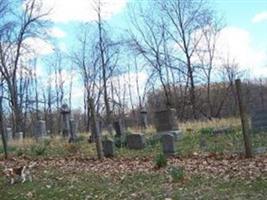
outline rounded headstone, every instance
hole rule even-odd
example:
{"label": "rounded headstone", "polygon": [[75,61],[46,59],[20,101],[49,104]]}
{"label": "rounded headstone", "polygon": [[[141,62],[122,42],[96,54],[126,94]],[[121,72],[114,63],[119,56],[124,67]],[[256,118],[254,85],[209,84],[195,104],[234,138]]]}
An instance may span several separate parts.
{"label": "rounded headstone", "polygon": [[163,134],[161,138],[163,153],[166,155],[174,155],[176,150],[175,149],[175,136],[174,138],[173,134],[169,133],[165,134]]}
{"label": "rounded headstone", "polygon": [[105,157],[113,157],[115,153],[115,149],[114,151],[115,148],[114,141],[109,139],[102,141],[103,148],[103,152]]}
{"label": "rounded headstone", "polygon": [[141,149],[145,148],[145,138],[143,134],[129,134],[126,139],[128,148],[131,149]]}

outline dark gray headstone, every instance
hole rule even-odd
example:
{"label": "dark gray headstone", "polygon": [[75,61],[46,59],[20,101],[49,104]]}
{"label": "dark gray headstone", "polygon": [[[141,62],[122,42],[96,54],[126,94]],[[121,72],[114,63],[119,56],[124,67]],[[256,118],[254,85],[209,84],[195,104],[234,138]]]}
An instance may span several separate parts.
{"label": "dark gray headstone", "polygon": [[217,136],[226,134],[231,132],[235,130],[234,129],[230,127],[227,127],[223,128],[217,128],[212,131],[212,135]]}
{"label": "dark gray headstone", "polygon": [[175,153],[175,139],[173,135],[171,134],[164,134],[163,136],[162,134],[161,140],[162,144],[163,152],[165,155],[174,155]]}
{"label": "dark gray headstone", "polygon": [[131,149],[141,149],[145,148],[145,138],[143,134],[131,134],[127,135],[127,140],[126,138],[128,148]]}
{"label": "dark gray headstone", "polygon": [[37,139],[46,137],[47,135],[46,126],[46,122],[43,120],[39,120],[36,122],[35,135],[35,136]]}
{"label": "dark gray headstone", "polygon": [[147,115],[147,111],[143,109],[143,110],[140,111],[140,115],[141,127],[144,129],[146,129],[148,125]]}
{"label": "dark gray headstone", "polygon": [[70,119],[69,121],[70,117],[70,110],[67,104],[63,104],[61,108],[62,122],[62,131],[63,137],[68,137],[70,133],[70,125],[69,123]]}
{"label": "dark gray headstone", "polygon": [[121,120],[120,120],[113,122],[113,127],[115,131],[116,132],[115,137],[122,137],[123,135],[123,130]]}
{"label": "dark gray headstone", "polygon": [[70,143],[75,141],[77,137],[76,133],[76,129],[77,129],[76,123],[74,119],[70,119],[70,123],[69,121],[70,125],[70,130],[69,141]]}
{"label": "dark gray headstone", "polygon": [[267,109],[264,109],[260,110],[254,110],[252,111],[251,120],[251,127],[253,130],[262,131],[266,131],[267,129]]}
{"label": "dark gray headstone", "polygon": [[159,111],[155,113],[155,125],[157,132],[164,132],[173,130],[177,130],[178,129],[177,125],[176,110],[174,109],[167,109],[165,110]]}
{"label": "dark gray headstone", "polygon": [[157,133],[155,134],[154,138],[157,139],[161,139],[162,136],[166,134],[170,134],[173,135],[173,136],[176,142],[177,141],[178,141],[182,139],[183,137],[182,131],[180,130],[174,130],[172,131],[168,131]]}
{"label": "dark gray headstone", "polygon": [[259,147],[254,149],[254,153],[259,154],[263,154],[267,152],[267,147]]}
{"label": "dark gray headstone", "polygon": [[115,153],[115,146],[113,140],[108,139],[103,141],[102,142],[103,148],[103,152],[105,157],[113,157]]}

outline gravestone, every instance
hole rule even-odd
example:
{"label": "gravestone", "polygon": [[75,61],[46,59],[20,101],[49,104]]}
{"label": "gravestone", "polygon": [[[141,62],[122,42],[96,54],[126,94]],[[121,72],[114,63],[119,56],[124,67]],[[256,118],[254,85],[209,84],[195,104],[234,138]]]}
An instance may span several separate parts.
{"label": "gravestone", "polygon": [[177,124],[176,113],[175,109],[167,109],[165,110],[157,111],[155,114],[155,125],[157,132],[164,132],[173,130],[177,130]]}
{"label": "gravestone", "polygon": [[267,147],[259,147],[254,149],[254,153],[259,154],[265,154],[267,151]]}
{"label": "gravestone", "polygon": [[113,122],[113,127],[116,133],[115,136],[115,143],[116,147],[120,147],[125,146],[126,134],[124,130],[122,125],[121,120],[118,120]]}
{"label": "gravestone", "polygon": [[23,142],[23,132],[16,132],[14,136],[14,138],[20,142]]}
{"label": "gravestone", "polygon": [[264,109],[256,109],[252,111],[251,118],[251,127],[253,130],[260,131],[266,131],[267,129],[267,110],[266,108]]}
{"label": "gravestone", "polygon": [[70,120],[70,110],[67,104],[63,104],[61,108],[62,120],[62,133],[64,138],[65,136],[65,138],[69,136],[70,132],[70,122],[69,124]]}
{"label": "gravestone", "polygon": [[12,128],[6,128],[6,133],[5,137],[6,135],[6,140],[7,142],[12,141],[13,137]]}
{"label": "gravestone", "polygon": [[116,132],[115,137],[119,138],[123,138],[124,136],[122,125],[121,120],[118,120],[113,122],[113,127],[115,131]]}
{"label": "gravestone", "polygon": [[212,136],[217,136],[227,134],[232,132],[235,130],[231,127],[225,127],[223,128],[217,128],[212,131]]}
{"label": "gravestone", "polygon": [[144,109],[143,108],[140,112],[140,116],[141,120],[140,118],[141,123],[141,127],[144,129],[146,129],[148,125],[147,118],[147,111]]}
{"label": "gravestone", "polygon": [[103,152],[105,157],[113,157],[115,152],[114,148],[115,150],[115,148],[113,140],[109,139],[105,139],[107,140],[102,141],[103,148]]}
{"label": "gravestone", "polygon": [[143,134],[129,134],[126,139],[128,148],[131,149],[141,149],[145,148],[145,138]]}
{"label": "gravestone", "polygon": [[23,140],[23,132],[19,132],[19,141],[22,142]]}
{"label": "gravestone", "polygon": [[77,140],[76,130],[77,128],[76,123],[74,119],[70,119],[69,124],[70,122],[70,132],[69,139],[69,143],[75,142],[76,138]]}
{"label": "gravestone", "polygon": [[37,139],[44,138],[47,136],[46,126],[46,122],[43,120],[38,120],[36,123],[35,132],[35,136]]}
{"label": "gravestone", "polygon": [[157,133],[157,137],[160,138],[165,134],[168,133],[173,135],[175,139],[176,140],[180,140],[182,137],[182,133],[178,128],[177,124],[176,111],[177,110],[173,109],[168,108],[170,109],[160,110],[162,111],[157,111],[154,116],[155,117],[154,122],[155,120],[155,125]]}
{"label": "gravestone", "polygon": [[166,155],[174,155],[175,153],[175,139],[173,135],[168,133],[164,134],[163,134],[161,138],[163,153]]}

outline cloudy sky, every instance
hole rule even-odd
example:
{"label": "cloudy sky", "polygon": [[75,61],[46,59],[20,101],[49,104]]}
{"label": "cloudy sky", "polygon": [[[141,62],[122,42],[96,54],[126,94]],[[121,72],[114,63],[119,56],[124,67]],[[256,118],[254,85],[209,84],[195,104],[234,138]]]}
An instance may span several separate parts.
{"label": "cloudy sky", "polygon": [[[218,12],[218,13],[224,17],[224,21],[226,25],[221,34],[221,38],[219,42],[220,47],[223,51],[231,56],[242,68],[250,70],[253,75],[258,76],[267,75],[267,67],[265,67],[267,62],[267,39],[266,35],[267,29],[267,0],[215,0],[210,3]],[[77,27],[80,22],[89,22],[95,20],[96,14],[95,16],[92,0],[42,0],[45,9],[49,9],[52,8],[49,18],[54,22],[54,26],[51,30],[51,35],[55,37],[58,45],[61,49],[67,51],[73,48],[73,44],[72,42],[77,35]],[[127,16],[126,10],[128,5],[141,0],[105,0],[103,9],[104,17],[113,28],[113,30],[126,28],[127,24],[126,20]],[[33,44],[42,46],[42,53],[47,54],[52,51],[53,47],[45,44],[32,41]]]}
{"label": "cloudy sky", "polygon": [[[212,0],[210,4],[218,13],[218,15],[222,15],[224,19],[225,27],[222,31],[218,44],[218,48],[222,49],[222,53],[229,55],[242,69],[248,70],[250,78],[257,77],[267,77],[267,39],[266,35],[267,31],[267,0]],[[91,22],[96,19],[96,17],[93,6],[93,0],[41,0],[45,9],[52,9],[49,17],[54,23],[53,28],[51,28],[50,33],[54,38],[58,47],[67,52],[74,48],[74,42],[79,30],[78,27],[81,22]],[[103,9],[104,17],[113,30],[119,30],[126,29],[129,23],[127,23],[127,6],[136,2],[146,3],[149,0],[104,0],[104,7]],[[53,52],[54,45],[46,44],[41,41],[30,41],[37,49],[41,49],[38,53],[46,55]],[[74,85],[74,96],[78,99],[82,97],[79,87]],[[145,76],[143,73],[142,78],[145,82]],[[39,73],[43,73],[41,69]],[[77,87],[77,95],[75,92]]]}
{"label": "cloudy sky", "polygon": [[245,69],[249,69],[250,73],[254,76],[263,76],[267,77],[267,39],[266,35],[267,29],[267,0],[215,0],[215,8],[224,16],[226,25],[225,29],[223,31],[222,48],[228,48],[231,56],[239,63],[240,67]]}

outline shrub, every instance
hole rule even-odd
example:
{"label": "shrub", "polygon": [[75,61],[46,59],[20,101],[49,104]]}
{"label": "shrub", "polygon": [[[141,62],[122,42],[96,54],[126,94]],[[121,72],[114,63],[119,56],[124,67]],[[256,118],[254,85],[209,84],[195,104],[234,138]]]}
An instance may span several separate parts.
{"label": "shrub", "polygon": [[149,137],[151,138],[147,139],[147,143],[148,145],[153,147],[157,145],[158,144],[160,140],[154,137]]}
{"label": "shrub", "polygon": [[22,156],[25,152],[25,150],[21,148],[18,148],[16,151],[16,155],[18,156]]}
{"label": "shrub", "polygon": [[162,154],[158,154],[155,159],[155,164],[157,168],[161,168],[167,166],[167,159],[165,155],[161,153]]}
{"label": "shrub", "polygon": [[43,142],[44,146],[49,146],[51,143],[51,139],[44,139]]}
{"label": "shrub", "polygon": [[214,130],[213,128],[202,128],[201,130],[200,128],[200,133],[203,135],[212,135],[212,134]]}
{"label": "shrub", "polygon": [[46,154],[47,146],[43,144],[39,144],[35,145],[32,145],[31,148],[30,147],[32,153],[37,156],[44,155]]}
{"label": "shrub", "polygon": [[126,137],[125,135],[125,138],[121,137],[115,137],[114,140],[115,146],[118,148],[122,148],[127,146]]}
{"label": "shrub", "polygon": [[79,143],[85,141],[86,141],[87,137],[86,139],[86,136],[82,135],[80,135],[76,138],[76,142]]}
{"label": "shrub", "polygon": [[184,179],[185,174],[184,169],[185,168],[179,167],[171,167],[169,171],[169,173],[171,177],[173,182],[178,182]]}
{"label": "shrub", "polygon": [[[7,151],[9,152],[13,152],[17,151],[17,147],[13,146],[7,146]],[[0,154],[4,153],[4,149],[3,146],[0,146]]]}
{"label": "shrub", "polygon": [[80,148],[78,145],[74,144],[68,144],[70,143],[64,145],[65,149],[68,153],[75,154],[78,152],[79,152]]}

